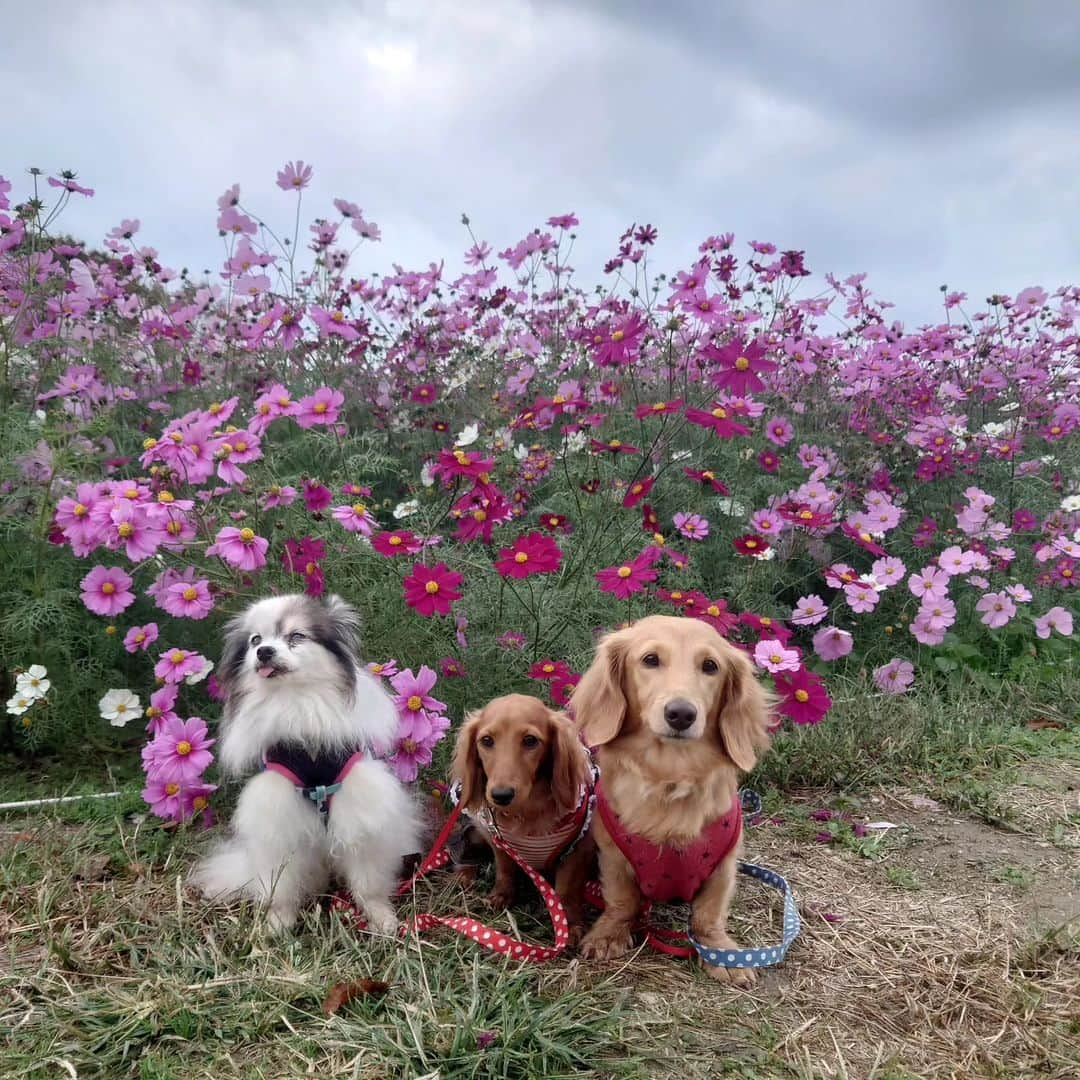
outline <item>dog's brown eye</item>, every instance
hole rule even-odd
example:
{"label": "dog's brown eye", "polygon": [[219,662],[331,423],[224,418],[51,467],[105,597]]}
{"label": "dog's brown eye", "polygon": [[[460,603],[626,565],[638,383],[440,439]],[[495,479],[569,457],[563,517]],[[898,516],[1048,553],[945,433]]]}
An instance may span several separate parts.
{"label": "dog's brown eye", "polygon": [[253,647],[259,645],[261,642],[261,636],[257,634],[251,636],[250,645]]}
{"label": "dog's brown eye", "polygon": [[717,673],[719,669],[717,663],[711,659],[705,659],[702,664],[702,671],[706,674],[712,675]]}
{"label": "dog's brown eye", "polygon": [[657,654],[653,653],[648,653],[641,659],[644,666],[655,668],[660,666],[660,660]]}
{"label": "dog's brown eye", "polygon": [[288,640],[289,646],[294,646],[306,640],[306,635],[303,633],[298,631],[290,634]]}
{"label": "dog's brown eye", "polygon": [[522,744],[525,748],[530,749],[537,747],[540,743],[540,739],[534,735],[528,734],[522,737]]}
{"label": "dog's brown eye", "polygon": [[486,748],[490,748],[494,746],[495,740],[493,736],[489,735],[483,735],[478,741],[480,745]]}

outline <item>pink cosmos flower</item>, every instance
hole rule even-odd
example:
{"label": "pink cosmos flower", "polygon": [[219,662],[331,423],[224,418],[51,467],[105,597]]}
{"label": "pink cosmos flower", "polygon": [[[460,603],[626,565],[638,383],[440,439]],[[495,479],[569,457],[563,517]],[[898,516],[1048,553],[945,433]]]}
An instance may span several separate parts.
{"label": "pink cosmos flower", "polygon": [[906,572],[906,567],[903,561],[896,557],[878,558],[872,565],[871,572],[876,581],[884,588],[888,588],[897,584],[902,581]]}
{"label": "pink cosmos flower", "polygon": [[372,546],[379,554],[389,557],[407,554],[414,554],[421,550],[424,543],[409,530],[397,530],[388,532],[380,532],[372,537]]}
{"label": "pink cosmos flower", "polygon": [[326,509],[333,500],[333,494],[329,488],[313,480],[306,480],[304,484],[304,500],[306,508],[313,513],[318,513]]}
{"label": "pink cosmos flower", "polygon": [[911,575],[908,579],[908,588],[914,596],[921,598],[943,599],[947,594],[949,586],[949,576],[945,571],[928,565],[918,573]]}
{"label": "pink cosmos flower", "polygon": [[297,490],[289,485],[273,485],[268,489],[263,501],[264,509],[289,507],[297,496]]}
{"label": "pink cosmos flower", "polygon": [[806,626],[815,625],[821,622],[828,614],[828,605],[817,594],[801,597],[798,601],[790,619],[793,624]]}
{"label": "pink cosmos flower", "polygon": [[750,523],[752,529],[760,535],[768,539],[779,536],[787,526],[785,520],[773,510],[764,509],[756,512],[751,516]]}
{"label": "pink cosmos flower", "polygon": [[411,669],[406,669],[390,677],[390,682],[396,693],[394,701],[405,723],[409,716],[423,712],[430,713],[444,713],[447,707],[444,703],[430,696],[430,692],[434,687],[438,677],[432,669],[424,664],[415,675]]}
{"label": "pink cosmos flower", "polygon": [[1006,591],[1015,603],[1029,603],[1033,600],[1033,595],[1027,587],[1018,583],[1006,586]]}
{"label": "pink cosmos flower", "polygon": [[365,536],[371,536],[376,522],[366,504],[358,502],[351,505],[336,506],[332,512],[332,517],[349,532],[359,533]]}
{"label": "pink cosmos flower", "polygon": [[820,630],[814,635],[812,642],[815,653],[823,660],[829,662],[839,659],[851,653],[853,646],[853,638],[850,633],[834,626],[830,626]]}
{"label": "pink cosmos flower", "polygon": [[283,190],[300,190],[308,186],[313,176],[313,168],[301,160],[289,162],[277,173],[277,186]]}
{"label": "pink cosmos flower", "polygon": [[961,549],[958,545],[953,545],[943,550],[938,557],[938,565],[948,576],[966,575],[976,568],[977,562],[975,553]]}
{"label": "pink cosmos flower", "polygon": [[860,582],[853,582],[845,585],[843,591],[847,602],[852,611],[858,614],[863,614],[874,610],[880,600],[881,596],[879,592],[869,584]]}
{"label": "pink cosmos flower", "polygon": [[811,725],[820,722],[831,707],[832,701],[825,688],[823,680],[817,675],[804,669],[777,675],[775,682],[776,688],[781,696],[778,711],[800,725]]}
{"label": "pink cosmos flower", "polygon": [[777,639],[766,639],[758,642],[755,647],[753,657],[758,666],[772,673],[787,671],[796,671],[802,666],[799,651],[792,649],[786,649]]}
{"label": "pink cosmos flower", "polygon": [[709,534],[709,522],[700,515],[680,512],[674,515],[673,521],[676,528],[685,538],[696,541],[701,541],[707,538]]}
{"label": "pink cosmos flower", "polygon": [[1011,597],[1005,592],[994,592],[983,595],[976,604],[976,610],[983,614],[982,623],[992,629],[996,629],[1005,626],[1016,614],[1016,607]]}
{"label": "pink cosmos flower", "polygon": [[461,593],[457,590],[464,579],[462,575],[450,571],[446,564],[440,563],[433,567],[428,567],[422,564],[416,564],[411,573],[403,582],[406,603],[421,616],[429,618],[437,614],[442,615],[449,614],[453,603],[461,597]]}
{"label": "pink cosmos flower", "polygon": [[790,443],[794,436],[794,427],[786,417],[780,416],[773,419],[766,425],[765,434],[768,440],[779,447],[784,447]]}
{"label": "pink cosmos flower", "polygon": [[208,580],[201,579],[193,582],[180,582],[170,585],[165,591],[161,606],[170,614],[177,617],[199,620],[206,618],[215,606],[215,601],[210,589]]}
{"label": "pink cosmos flower", "polygon": [[909,632],[922,644],[929,646],[935,646],[940,644],[944,641],[946,630],[937,627],[921,613],[912,621],[909,627]]}
{"label": "pink cosmos flower", "polygon": [[99,565],[93,568],[81,581],[82,601],[89,610],[96,614],[108,617],[112,617],[121,613],[135,601],[135,594],[130,591],[133,583],[132,578],[118,567],[107,567]]}
{"label": "pink cosmos flower", "polygon": [[251,423],[252,429],[261,433],[272,421],[280,417],[289,416],[296,416],[300,410],[299,402],[294,401],[289,390],[280,384],[275,384],[268,390],[255,399],[255,417]]}
{"label": "pink cosmos flower", "polygon": [[932,631],[943,631],[954,624],[956,616],[956,606],[949,598],[939,598],[924,596],[916,619]]}
{"label": "pink cosmos flower", "polygon": [[337,422],[345,399],[343,392],[322,386],[313,394],[302,399],[296,421],[300,427],[307,429],[317,425],[331,425]]}
{"label": "pink cosmos flower", "polygon": [[173,711],[179,692],[179,685],[170,683],[160,688],[151,695],[150,703],[146,709],[145,714],[148,719],[146,730],[155,736],[162,726],[171,719],[178,719],[177,714]]}
{"label": "pink cosmos flower", "polygon": [[171,684],[178,684],[190,676],[199,674],[204,670],[207,664],[206,658],[197,653],[177,648],[162,654],[154,669],[155,676]]}
{"label": "pink cosmos flower", "polygon": [[398,674],[397,661],[393,659],[383,662],[369,662],[366,666],[367,670],[374,676],[388,679]]}
{"label": "pink cosmos flower", "polygon": [[211,794],[218,789],[216,785],[196,781],[186,784],[157,777],[148,777],[148,783],[142,794],[143,799],[149,804],[152,812],[159,817],[181,822],[206,809]]}
{"label": "pink cosmos flower", "polygon": [[224,561],[240,569],[250,571],[263,567],[266,563],[266,555],[269,545],[268,540],[255,534],[251,528],[238,528],[229,526],[220,530],[215,538],[215,543],[206,550],[207,556],[216,555]]}
{"label": "pink cosmos flower", "polygon": [[900,694],[906,692],[914,681],[914,669],[912,663],[895,658],[886,664],[874,669],[873,674],[874,681],[878,688],[889,694]]}
{"label": "pink cosmos flower", "polygon": [[1037,636],[1044,640],[1050,638],[1052,630],[1061,635],[1067,637],[1072,636],[1074,627],[1073,616],[1069,611],[1060,606],[1055,606],[1035,621],[1035,628]]}
{"label": "pink cosmos flower", "polygon": [[150,776],[170,782],[190,783],[200,777],[214,760],[209,748],[216,741],[208,736],[207,726],[198,716],[184,720],[174,719],[164,722],[153,740],[143,751],[144,766]]}
{"label": "pink cosmos flower", "polygon": [[126,634],[124,640],[124,646],[127,652],[132,653],[139,651],[146,651],[159,638],[159,628],[155,621],[142,626],[133,626]]}

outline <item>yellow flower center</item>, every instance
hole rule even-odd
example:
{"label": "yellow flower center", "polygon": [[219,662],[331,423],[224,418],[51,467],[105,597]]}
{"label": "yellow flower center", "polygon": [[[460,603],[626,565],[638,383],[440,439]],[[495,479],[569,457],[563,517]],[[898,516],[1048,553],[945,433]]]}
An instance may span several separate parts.
{"label": "yellow flower center", "polygon": [[756,541],[752,539],[745,541],[745,546],[749,549],[753,549],[758,546]]}
{"label": "yellow flower center", "polygon": [[459,465],[464,466],[469,465],[469,457],[465,451],[458,449],[453,452],[453,456]]}
{"label": "yellow flower center", "polygon": [[170,438],[175,444],[180,445],[183,441],[183,434],[180,432],[173,432],[170,434]]}
{"label": "yellow flower center", "polygon": [[430,595],[436,595],[440,590],[440,586],[435,580],[429,580],[425,585],[425,591]]}
{"label": "yellow flower center", "polygon": [[487,518],[486,511],[480,509],[473,511],[472,516],[476,522],[483,523]]}
{"label": "yellow flower center", "polygon": [[208,804],[208,799],[204,796],[196,796],[193,800],[193,810],[196,812],[200,812],[206,808]]}
{"label": "yellow flower center", "polygon": [[610,448],[614,450],[619,449],[622,445],[621,440],[616,439],[612,439],[608,444]]}
{"label": "yellow flower center", "polygon": [[264,403],[260,405],[258,410],[260,414],[264,416],[269,414],[271,410],[269,403]]}
{"label": "yellow flower center", "polygon": [[146,714],[149,719],[153,719],[162,714],[162,710],[155,706],[149,706],[146,711]]}
{"label": "yellow flower center", "polygon": [[182,522],[174,520],[169,522],[166,526],[166,531],[174,536],[179,535],[182,531]]}
{"label": "yellow flower center", "polygon": [[339,310],[332,313],[331,318],[334,322],[339,324],[344,322],[345,318],[344,313]]}
{"label": "yellow flower center", "polygon": [[142,445],[144,450],[149,451],[154,449],[158,444],[158,440],[149,436],[148,438],[144,440]]}
{"label": "yellow flower center", "polygon": [[727,419],[727,411],[722,407],[718,406],[713,409],[711,414],[714,418],[721,419]]}
{"label": "yellow flower center", "polygon": [[638,482],[633,485],[631,489],[633,494],[638,494],[642,491],[644,486],[642,483]]}
{"label": "yellow flower center", "polygon": [[801,520],[809,520],[813,518],[813,514],[812,511],[804,509],[798,515]]}
{"label": "yellow flower center", "polygon": [[750,360],[744,356],[739,356],[735,362],[735,368],[739,371],[747,371],[750,367]]}
{"label": "yellow flower center", "polygon": [[547,674],[551,674],[556,670],[554,665],[550,663],[542,665],[542,671]]}
{"label": "yellow flower center", "polygon": [[528,560],[528,553],[520,551],[515,554],[514,558],[514,562],[520,565],[526,563]]}
{"label": "yellow flower center", "polygon": [[115,707],[116,714],[121,715],[125,714],[127,710],[127,706],[123,703],[118,703]]}
{"label": "yellow flower center", "polygon": [[135,530],[133,525],[129,522],[122,522],[118,527],[117,531],[119,536],[123,539],[128,539],[134,534]]}
{"label": "yellow flower center", "polygon": [[411,695],[407,701],[407,706],[410,711],[419,711],[422,707],[422,698],[417,695]]}
{"label": "yellow flower center", "polygon": [[140,644],[145,641],[147,636],[145,632],[141,631],[135,635],[133,640],[136,644]]}
{"label": "yellow flower center", "polygon": [[180,791],[180,785],[174,782],[166,785],[165,791],[168,796],[176,796]]}
{"label": "yellow flower center", "polygon": [[106,581],[101,587],[101,590],[104,595],[113,595],[116,591],[116,585],[110,581]]}
{"label": "yellow flower center", "polygon": [[767,627],[772,625],[772,619],[768,617],[761,617],[760,621],[762,625]]}
{"label": "yellow flower center", "polygon": [[663,412],[666,408],[666,402],[657,402],[652,405],[652,412]]}
{"label": "yellow flower center", "polygon": [[198,592],[194,587],[189,587],[183,591],[182,596],[184,600],[190,602],[196,600],[198,597]]}
{"label": "yellow flower center", "polygon": [[73,510],[74,515],[79,518],[83,517],[88,513],[88,509],[84,504],[78,503]]}
{"label": "yellow flower center", "polygon": [[291,398],[287,396],[282,396],[277,400],[277,404],[281,407],[287,407],[291,406],[292,402]]}
{"label": "yellow flower center", "polygon": [[183,663],[186,658],[186,652],[179,650],[174,650],[169,657],[170,660],[176,667]]}
{"label": "yellow flower center", "polygon": [[192,751],[192,746],[190,742],[186,740],[181,740],[176,746],[176,751],[179,756],[188,756]]}
{"label": "yellow flower center", "polygon": [[212,415],[218,415],[223,409],[223,405],[218,402],[212,402],[208,408],[208,412]]}
{"label": "yellow flower center", "polygon": [[159,503],[168,504],[175,501],[175,497],[170,491],[161,491],[158,495],[158,499]]}
{"label": "yellow flower center", "polygon": [[328,409],[328,404],[325,402],[317,402],[312,410],[317,414],[321,415],[326,413]]}
{"label": "yellow flower center", "polygon": [[549,520],[549,526],[554,527],[559,527],[560,522],[558,517],[550,517]]}
{"label": "yellow flower center", "polygon": [[721,610],[718,606],[714,605],[710,605],[706,610],[709,615],[713,617],[717,617],[721,615]]}
{"label": "yellow flower center", "polygon": [[780,664],[784,658],[779,654],[773,653],[770,657],[771,662],[775,664]]}
{"label": "yellow flower center", "polygon": [[612,340],[614,343],[618,343],[625,339],[625,332],[621,330],[616,330],[612,335]]}
{"label": "yellow flower center", "polygon": [[239,532],[239,539],[245,544],[251,544],[255,538],[255,534],[253,530],[245,527]]}
{"label": "yellow flower center", "polygon": [[354,514],[359,517],[365,517],[367,514],[367,509],[365,504],[361,503],[354,503],[352,509]]}
{"label": "yellow flower center", "polygon": [[797,701],[801,703],[806,703],[809,699],[809,693],[803,689],[796,689],[794,696]]}
{"label": "yellow flower center", "polygon": [[624,565],[618,568],[617,572],[617,576],[622,579],[628,578],[632,573],[631,567]]}
{"label": "yellow flower center", "polygon": [[403,539],[399,536],[391,536],[388,541],[389,545],[394,547],[399,546],[403,544]]}
{"label": "yellow flower center", "polygon": [[553,398],[553,404],[559,405],[563,405],[566,403],[567,399],[564,395],[555,395]]}
{"label": "yellow flower center", "polygon": [[104,631],[107,636],[116,636],[118,632],[116,626],[112,625],[106,627]]}

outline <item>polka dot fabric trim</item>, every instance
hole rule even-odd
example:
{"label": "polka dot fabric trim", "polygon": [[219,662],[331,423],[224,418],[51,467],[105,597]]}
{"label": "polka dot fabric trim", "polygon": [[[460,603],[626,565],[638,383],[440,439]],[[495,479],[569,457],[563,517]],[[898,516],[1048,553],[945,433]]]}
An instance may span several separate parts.
{"label": "polka dot fabric trim", "polygon": [[792,890],[785,879],[771,870],[753,864],[739,863],[739,872],[780,891],[784,897],[784,929],[782,942],[774,947],[736,951],[710,948],[697,941],[688,928],[687,936],[702,961],[707,965],[730,968],[759,968],[773,966],[780,963],[799,934],[801,927],[797,906]]}

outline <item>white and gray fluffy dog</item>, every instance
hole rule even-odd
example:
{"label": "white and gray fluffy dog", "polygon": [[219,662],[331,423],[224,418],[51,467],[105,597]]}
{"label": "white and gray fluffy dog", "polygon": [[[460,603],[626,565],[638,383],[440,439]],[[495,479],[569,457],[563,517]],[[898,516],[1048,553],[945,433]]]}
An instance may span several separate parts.
{"label": "white and gray fluffy dog", "polygon": [[[353,609],[337,596],[321,601],[302,595],[287,595],[259,601],[229,623],[218,678],[227,697],[219,756],[226,773],[238,776],[263,768],[245,784],[231,822],[231,835],[196,868],[191,881],[206,897],[247,897],[268,907],[268,925],[277,931],[292,927],[305,903],[326,890],[332,875],[343,880],[374,931],[392,935],[398,925],[390,900],[405,857],[419,850],[416,804],[379,755],[393,748],[399,720],[391,698],[358,661],[358,617]],[[340,779],[341,787],[318,809],[318,787]]]}

